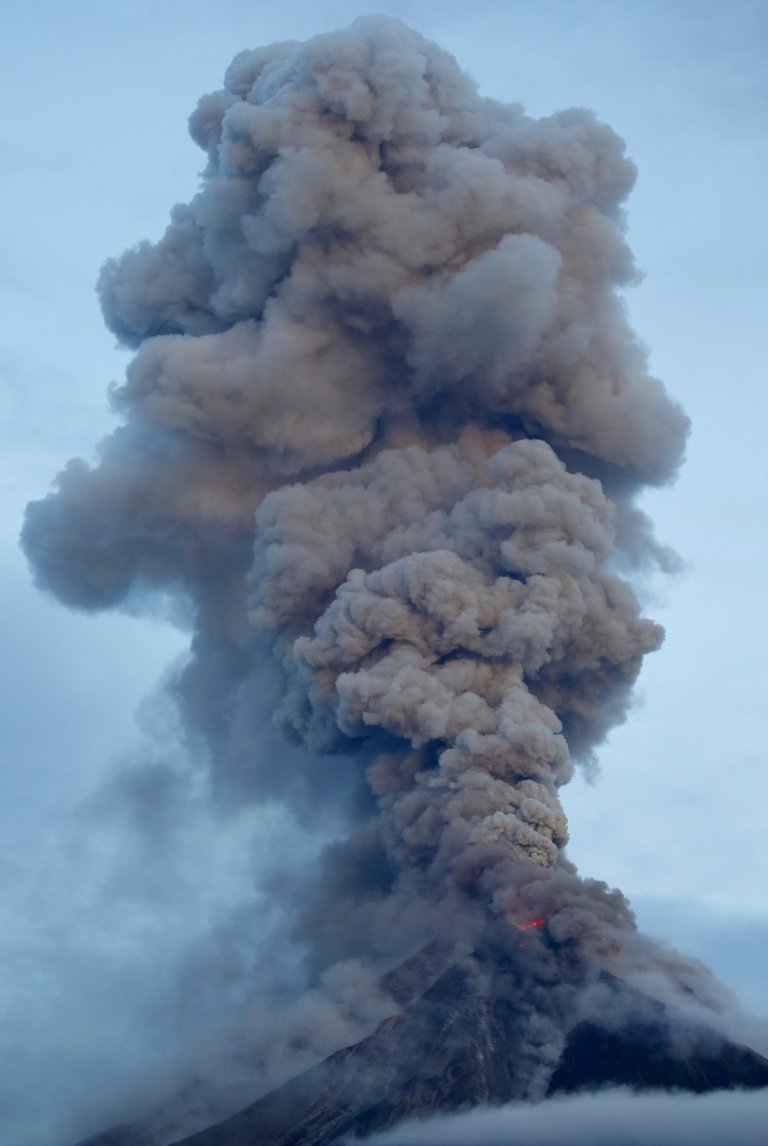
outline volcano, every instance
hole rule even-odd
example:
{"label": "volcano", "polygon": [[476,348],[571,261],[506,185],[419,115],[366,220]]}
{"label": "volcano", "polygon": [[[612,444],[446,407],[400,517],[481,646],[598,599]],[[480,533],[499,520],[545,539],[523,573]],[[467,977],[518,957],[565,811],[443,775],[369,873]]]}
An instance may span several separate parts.
{"label": "volcano", "polygon": [[[72,462],[51,494],[29,505],[21,539],[39,582],[67,605],[91,611],[177,597],[192,629],[189,658],[168,678],[185,778],[219,816],[226,807],[282,808],[288,829],[264,883],[284,931],[244,971],[243,1000],[281,998],[273,978],[285,935],[301,946],[297,993],[337,977],[341,1015],[357,969],[378,1006],[377,982],[393,1002],[350,1033],[313,1048],[317,1064],[267,1094],[240,1111],[191,1083],[169,1113],[92,1140],[92,1146],[317,1146],[434,1113],[619,1084],[695,1091],[768,1085],[768,1062],[715,1034],[718,1007],[702,967],[644,938],[622,893],[580,875],[566,854],[569,830],[560,792],[579,766],[592,769],[605,736],[627,716],[644,656],[661,647],[664,630],[641,610],[647,572],[676,566],[640,505],[645,490],[670,482],[683,458],[689,419],[656,377],[628,321],[623,292],[638,276],[626,239],[624,204],[636,174],[621,137],[589,111],[572,107],[541,118],[484,96],[449,54],[397,21],[372,16],[341,31],[238,53],[218,90],[200,98],[188,127],[207,157],[198,192],[173,210],[166,234],[105,263],[98,285],[107,326],[135,355],[111,399],[122,422],[99,448],[97,463]],[[228,952],[217,945],[211,982],[229,980]],[[290,875],[307,839],[315,860]],[[183,797],[169,807],[168,824],[185,814]],[[293,750],[268,747],[275,729]]]}
{"label": "volcano", "polygon": [[[170,1125],[160,1129],[117,1127],[82,1142],[77,1146],[323,1146],[395,1127],[401,1122],[455,1111],[522,1100],[530,1093],[530,1073],[521,1051],[523,1022],[515,990],[516,969],[511,965],[499,972],[498,954],[480,950],[454,961],[435,948],[406,962],[381,983],[401,1009],[360,1042],[340,1050],[224,1120],[178,1139]],[[656,999],[605,971],[592,987],[594,1006],[566,1032],[561,1051],[539,1088],[539,1098],[622,1085],[636,1091],[663,1090],[695,1093],[768,1087],[768,1059],[718,1033],[714,1027]]]}

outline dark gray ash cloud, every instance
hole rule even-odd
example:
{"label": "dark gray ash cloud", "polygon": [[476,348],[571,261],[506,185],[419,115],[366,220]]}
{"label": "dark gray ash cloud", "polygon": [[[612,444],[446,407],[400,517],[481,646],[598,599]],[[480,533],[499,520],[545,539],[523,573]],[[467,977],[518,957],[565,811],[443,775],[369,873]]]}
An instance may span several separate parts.
{"label": "dark gray ash cloud", "polygon": [[[395,20],[364,18],[343,31],[239,54],[226,73],[224,90],[203,97],[190,119],[191,134],[208,155],[200,190],[191,203],[176,206],[161,241],[141,244],[103,267],[99,290],[107,324],[136,353],[112,398],[122,423],[102,445],[98,465],[70,462],[53,494],[29,507],[22,541],[41,585],[79,609],[132,608],[156,595],[179,595],[193,620],[191,659],[172,684],[189,744],[205,746],[214,794],[223,801],[280,800],[305,818],[343,807],[349,835],[331,848],[311,889],[288,880],[280,888],[317,973],[349,958],[384,967],[436,936],[464,942],[488,934],[516,953],[519,923],[543,919],[519,957],[525,982],[593,983],[604,969],[645,976],[662,996],[684,984],[705,999],[717,995],[703,971],[639,936],[623,896],[578,875],[566,857],[567,827],[558,790],[626,713],[643,656],[662,642],[661,628],[643,616],[626,572],[666,559],[636,501],[645,488],[673,479],[684,449],[688,420],[654,377],[626,318],[620,291],[637,277],[624,235],[623,204],[636,176],[621,139],[590,112],[575,108],[540,119],[480,95],[450,55]],[[558,1024],[543,1004],[536,1041],[541,1062],[552,1062]],[[302,752],[263,751],[263,726],[271,717]]]}

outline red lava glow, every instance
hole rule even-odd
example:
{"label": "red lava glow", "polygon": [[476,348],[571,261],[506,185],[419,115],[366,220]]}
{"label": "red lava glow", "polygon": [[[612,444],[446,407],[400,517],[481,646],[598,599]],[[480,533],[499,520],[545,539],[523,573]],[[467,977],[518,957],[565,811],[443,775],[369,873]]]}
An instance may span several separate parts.
{"label": "red lava glow", "polygon": [[521,931],[526,931],[530,929],[542,926],[547,921],[544,919],[536,919],[525,922],[514,924],[515,928]]}

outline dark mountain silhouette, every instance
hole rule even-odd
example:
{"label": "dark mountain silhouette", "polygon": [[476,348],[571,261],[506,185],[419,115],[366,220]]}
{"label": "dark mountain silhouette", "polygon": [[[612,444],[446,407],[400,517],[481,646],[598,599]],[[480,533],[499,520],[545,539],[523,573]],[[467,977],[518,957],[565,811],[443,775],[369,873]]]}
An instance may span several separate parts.
{"label": "dark mountain silhouette", "polygon": [[[405,1119],[485,1105],[500,1104],[525,1097],[527,1080],[525,1063],[521,1061],[522,1023],[518,1002],[498,991],[478,992],[475,973],[467,961],[451,964],[432,981],[441,958],[420,955],[383,982],[403,1010],[384,1021],[368,1038],[339,1051],[220,1123],[176,1140],[128,1128],[116,1129],[88,1140],[78,1146],[186,1146],[328,1146],[345,1135],[364,1135],[394,1126]],[[768,1086],[768,1060],[610,975],[603,974],[600,985],[605,995],[600,1014],[614,1016],[610,1022],[592,1017],[572,1026],[548,1083],[548,1095],[622,1085],[638,1090],[661,1089],[695,1092]],[[617,1014],[631,1017],[616,1027]]]}

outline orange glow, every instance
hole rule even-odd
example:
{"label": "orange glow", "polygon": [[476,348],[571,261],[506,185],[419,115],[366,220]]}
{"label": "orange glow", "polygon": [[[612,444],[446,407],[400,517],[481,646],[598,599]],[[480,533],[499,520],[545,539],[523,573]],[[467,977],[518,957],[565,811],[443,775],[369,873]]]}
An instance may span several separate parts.
{"label": "orange glow", "polygon": [[526,931],[530,929],[542,926],[547,921],[544,919],[536,919],[525,922],[514,924],[515,928],[521,931]]}

